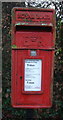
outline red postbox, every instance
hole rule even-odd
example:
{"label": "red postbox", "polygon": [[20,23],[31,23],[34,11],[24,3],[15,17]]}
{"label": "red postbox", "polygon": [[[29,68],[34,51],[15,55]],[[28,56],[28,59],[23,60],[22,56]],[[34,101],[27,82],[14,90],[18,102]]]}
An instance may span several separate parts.
{"label": "red postbox", "polygon": [[53,74],[54,59],[55,41],[55,10],[51,9],[47,9],[31,8],[13,8],[12,13],[12,70],[11,95],[11,99],[12,105],[13,107],[22,108],[48,108],[52,106],[52,98]]}

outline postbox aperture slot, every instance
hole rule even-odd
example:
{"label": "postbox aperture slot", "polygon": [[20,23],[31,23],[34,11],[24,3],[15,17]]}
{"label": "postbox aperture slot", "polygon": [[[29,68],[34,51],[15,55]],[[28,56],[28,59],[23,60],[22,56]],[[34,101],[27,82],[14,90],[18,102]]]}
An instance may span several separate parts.
{"label": "postbox aperture slot", "polygon": [[19,31],[29,31],[27,32],[32,31],[32,32],[36,31],[34,32],[39,31],[39,32],[42,31],[46,32],[45,31],[47,32],[51,32],[52,30],[52,26],[23,26],[19,25],[21,26],[16,26],[16,32]]}

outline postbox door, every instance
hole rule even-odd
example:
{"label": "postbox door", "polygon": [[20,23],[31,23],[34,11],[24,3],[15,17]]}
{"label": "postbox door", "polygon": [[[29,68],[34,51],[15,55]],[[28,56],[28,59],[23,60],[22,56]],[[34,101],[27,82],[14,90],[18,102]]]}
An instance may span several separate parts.
{"label": "postbox door", "polygon": [[[51,92],[52,86],[52,69],[51,69],[53,66],[53,58],[52,60],[54,52],[50,51],[49,52],[47,51],[40,51],[42,50],[37,51],[37,56],[34,57],[30,56],[31,49],[30,51],[28,50],[20,50],[16,51],[18,50],[13,50],[13,57],[14,55],[13,62],[14,60],[13,67],[13,78],[12,78],[14,82],[13,83],[13,88],[14,86],[13,93],[13,97],[14,97],[13,101],[14,101],[13,105],[15,105],[15,104],[19,107],[21,104],[21,107],[28,107],[26,106],[30,107],[33,106],[31,107],[35,107],[35,108],[40,106],[41,107],[50,107],[52,103],[51,97],[52,93],[51,94],[52,90]],[[35,62],[35,61],[39,61],[37,63],[41,65],[38,69],[40,69],[40,74],[39,76],[40,80],[37,80],[38,83],[37,83],[39,85],[36,85],[36,83],[34,83],[32,82],[37,82],[34,80],[35,78],[36,80],[36,75],[39,74],[39,71],[35,76],[34,74],[32,77],[35,77],[33,80],[31,77],[31,75],[33,74],[28,71],[28,74],[27,73],[26,75],[28,75],[28,77],[26,76],[25,75],[25,74],[26,70],[27,69],[29,70],[29,68],[27,68],[25,68],[26,62],[27,59],[30,63],[31,60]],[[32,88],[35,87],[39,87],[38,89],[36,88]],[[25,82],[29,82],[27,83],[25,85]],[[31,66],[30,69],[31,70],[32,70]],[[35,84],[36,86],[32,85]],[[28,81],[25,80],[28,79]],[[38,96],[39,94],[39,98]],[[35,67],[34,68],[35,70]]]}

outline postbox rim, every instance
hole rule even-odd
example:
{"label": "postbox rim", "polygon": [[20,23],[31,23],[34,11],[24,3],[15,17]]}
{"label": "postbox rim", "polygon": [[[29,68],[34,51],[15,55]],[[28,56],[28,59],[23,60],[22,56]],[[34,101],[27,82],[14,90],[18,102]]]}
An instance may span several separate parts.
{"label": "postbox rim", "polygon": [[40,8],[34,7],[36,8],[32,7],[14,7],[12,8],[12,12],[13,12],[17,10],[23,10],[21,11],[26,10],[24,11],[28,10],[31,11],[29,10],[34,11],[39,11],[37,10],[41,11],[42,9],[42,11],[55,12],[55,9],[51,8]]}

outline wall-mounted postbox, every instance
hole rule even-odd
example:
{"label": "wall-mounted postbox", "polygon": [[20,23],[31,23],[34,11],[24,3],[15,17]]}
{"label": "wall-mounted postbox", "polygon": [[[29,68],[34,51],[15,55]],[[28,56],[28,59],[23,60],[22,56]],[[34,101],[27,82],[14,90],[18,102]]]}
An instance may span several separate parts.
{"label": "wall-mounted postbox", "polygon": [[11,97],[12,105],[13,107],[22,108],[46,108],[51,107],[52,103],[52,97],[53,75],[54,54],[55,44],[55,11],[52,9],[48,9],[30,8],[14,8],[12,12],[12,74],[11,93]]}

